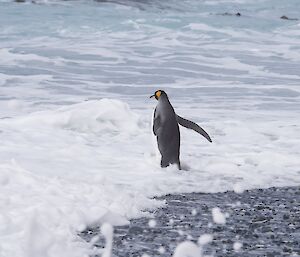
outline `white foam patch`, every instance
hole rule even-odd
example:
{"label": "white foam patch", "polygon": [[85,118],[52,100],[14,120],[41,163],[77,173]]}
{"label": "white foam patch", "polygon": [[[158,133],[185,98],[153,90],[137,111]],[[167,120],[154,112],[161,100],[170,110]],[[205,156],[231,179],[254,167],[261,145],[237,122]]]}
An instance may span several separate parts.
{"label": "white foam patch", "polygon": [[[108,100],[103,100],[85,103],[53,111],[40,112],[28,116],[2,121],[1,128],[15,130],[1,150],[6,149],[7,161],[1,160],[0,171],[1,195],[0,200],[1,210],[1,220],[5,221],[5,227],[1,227],[0,236],[3,245],[1,249],[4,256],[56,256],[64,252],[64,256],[82,256],[88,253],[89,246],[76,236],[76,231],[88,226],[109,222],[114,225],[123,225],[128,223],[127,217],[136,217],[142,214],[141,209],[157,207],[160,203],[146,198],[133,189],[127,188],[122,182],[112,183],[104,170],[99,167],[89,167],[89,161],[85,159],[85,144],[94,144],[88,141],[82,142],[87,133],[98,133],[94,139],[105,137],[107,141],[112,140],[115,136],[124,137],[124,143],[134,131],[139,132],[138,120],[135,114],[129,111],[128,105],[118,101]],[[90,157],[100,163],[102,158],[106,158],[101,153],[89,152]],[[26,150],[27,154],[10,162],[9,157]],[[83,150],[79,145],[75,146],[77,141],[83,143]],[[19,161],[29,168],[25,169],[20,165]],[[85,161],[87,165],[79,166],[81,161]],[[124,178],[131,175],[125,172]],[[49,167],[49,163],[53,163],[55,166]],[[18,247],[14,244],[18,240]],[[118,112],[114,114],[114,108]],[[118,155],[123,154],[122,150]],[[33,144],[29,145],[30,140]],[[108,157],[110,162],[110,153]]]}
{"label": "white foam patch", "polygon": [[240,242],[234,242],[233,247],[233,248],[235,252],[239,252],[242,248],[243,244]]}
{"label": "white foam patch", "polygon": [[173,257],[202,257],[201,250],[195,243],[188,241],[186,241],[181,243],[177,246],[173,255]]}
{"label": "white foam patch", "polygon": [[213,235],[209,234],[205,234],[201,235],[198,239],[198,244],[202,246],[212,242],[213,240]]}
{"label": "white foam patch", "polygon": [[11,51],[14,49],[5,48],[4,49],[0,49],[0,53],[1,57],[5,62],[5,65],[10,65],[14,66],[15,65],[23,63],[21,62],[33,61],[48,62],[52,62],[56,65],[61,65],[61,61],[60,58],[50,59],[46,57],[40,56],[36,54],[26,53],[19,53]]}
{"label": "white foam patch", "polygon": [[128,105],[120,101],[116,100],[103,99],[98,101],[89,101],[68,107],[64,107],[55,111],[44,111],[29,115],[24,118],[19,118],[14,122],[18,126],[27,126],[38,127],[46,129],[48,128],[53,129],[64,129],[71,130],[82,133],[86,132],[91,133],[106,134],[122,133],[129,134],[133,132],[138,132],[139,128],[138,123],[138,116],[131,112]]}
{"label": "white foam patch", "polygon": [[216,207],[212,209],[212,212],[213,220],[216,224],[220,224],[224,225],[226,223],[226,219],[225,215],[221,212],[220,208]]}

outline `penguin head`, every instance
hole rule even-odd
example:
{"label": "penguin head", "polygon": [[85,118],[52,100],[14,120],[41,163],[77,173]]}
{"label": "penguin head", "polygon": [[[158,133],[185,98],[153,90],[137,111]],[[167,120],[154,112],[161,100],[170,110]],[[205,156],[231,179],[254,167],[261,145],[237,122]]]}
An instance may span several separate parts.
{"label": "penguin head", "polygon": [[159,99],[159,98],[163,96],[167,96],[168,95],[164,92],[166,91],[161,90],[157,90],[154,94],[155,95],[150,96],[150,98],[155,97],[158,101]]}

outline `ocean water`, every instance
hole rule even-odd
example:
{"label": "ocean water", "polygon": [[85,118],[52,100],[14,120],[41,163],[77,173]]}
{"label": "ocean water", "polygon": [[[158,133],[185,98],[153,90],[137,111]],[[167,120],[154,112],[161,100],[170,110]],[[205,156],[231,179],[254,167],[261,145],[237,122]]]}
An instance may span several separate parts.
{"label": "ocean water", "polygon": [[[8,1],[0,1],[0,243],[0,257],[85,256],[94,251],[93,247],[79,238],[76,234],[90,225],[108,222],[113,225],[126,224],[130,219],[147,215],[147,211],[164,205],[151,197],[170,193],[242,191],[246,189],[300,185],[300,20],[280,20],[281,15],[299,19],[300,7],[297,1],[247,0],[123,1],[38,1],[19,3]],[[181,128],[181,160],[185,170],[179,172],[176,167],[160,168],[155,142],[151,130],[152,113],[156,102],[148,97],[157,89],[164,89],[178,114],[199,123],[212,137],[212,145],[193,132]]]}

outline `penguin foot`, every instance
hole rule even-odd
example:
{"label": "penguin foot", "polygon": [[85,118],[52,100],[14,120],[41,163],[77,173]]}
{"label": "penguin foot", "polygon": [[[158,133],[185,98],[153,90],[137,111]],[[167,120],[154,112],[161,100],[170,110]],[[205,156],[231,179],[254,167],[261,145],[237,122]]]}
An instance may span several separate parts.
{"label": "penguin foot", "polygon": [[167,167],[171,164],[171,165],[176,164],[179,170],[181,170],[181,166],[180,161],[173,162],[167,161],[166,161],[162,159],[161,162],[161,166],[162,168],[166,168]]}

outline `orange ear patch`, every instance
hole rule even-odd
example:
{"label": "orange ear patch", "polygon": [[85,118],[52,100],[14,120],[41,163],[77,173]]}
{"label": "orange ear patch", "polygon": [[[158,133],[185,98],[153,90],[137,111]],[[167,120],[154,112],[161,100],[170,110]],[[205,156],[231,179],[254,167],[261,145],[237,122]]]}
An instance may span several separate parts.
{"label": "orange ear patch", "polygon": [[157,99],[161,96],[161,91],[159,90],[157,91],[156,91],[155,95]]}

